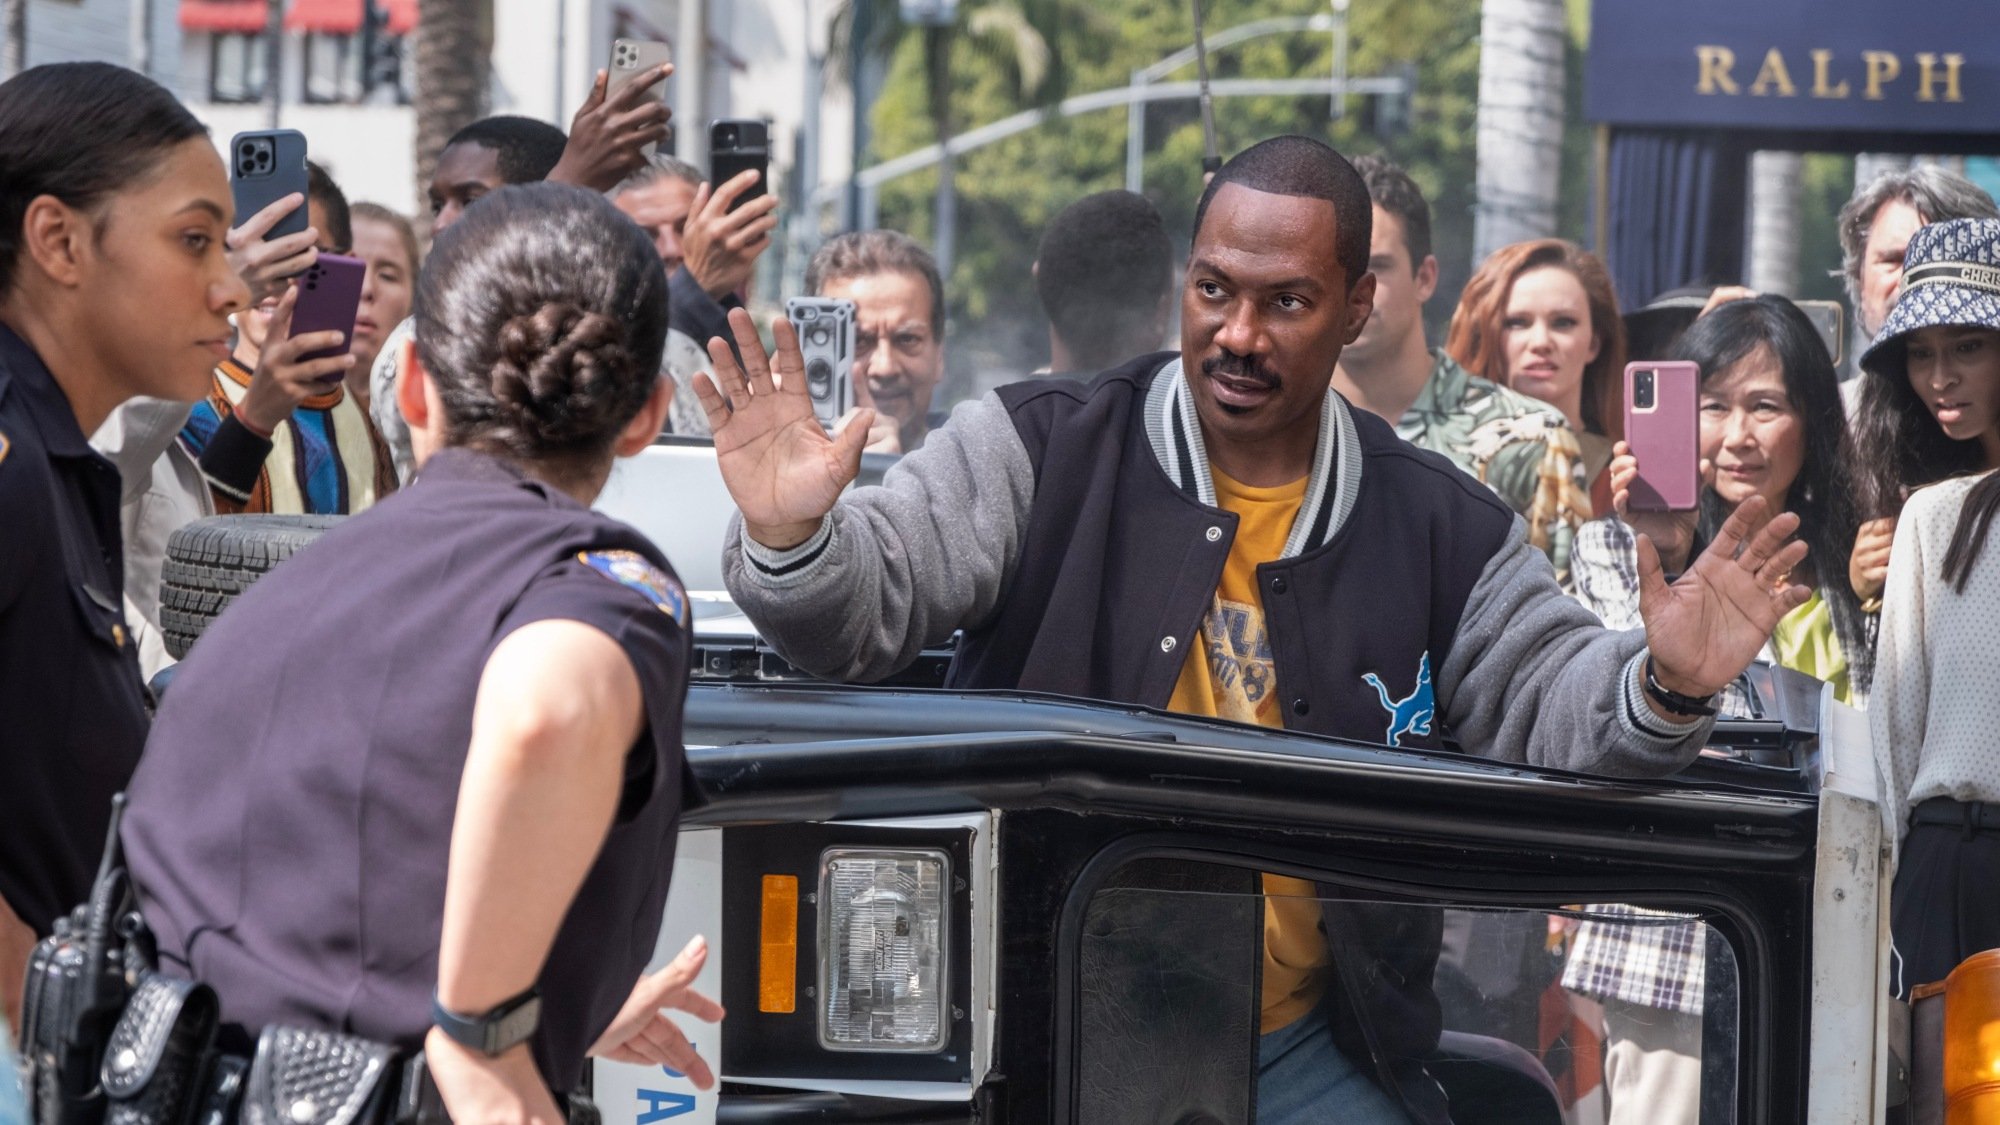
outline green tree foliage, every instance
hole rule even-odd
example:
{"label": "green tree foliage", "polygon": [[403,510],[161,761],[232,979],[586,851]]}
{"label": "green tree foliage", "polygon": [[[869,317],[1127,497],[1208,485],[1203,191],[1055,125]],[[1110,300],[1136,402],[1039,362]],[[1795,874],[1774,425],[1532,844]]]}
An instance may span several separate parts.
{"label": "green tree foliage", "polygon": [[[1479,18],[1479,0],[1354,0],[1350,14],[1349,73],[1357,78],[1385,74],[1401,63],[1415,64],[1418,83],[1407,132],[1388,138],[1374,132],[1371,98],[1352,97],[1336,121],[1327,96],[1218,99],[1214,111],[1224,155],[1269,136],[1295,132],[1322,138],[1348,154],[1383,151],[1408,169],[1432,201],[1434,237],[1446,280],[1432,313],[1441,325],[1470,266]],[[1127,119],[1123,108],[1057,120],[968,154],[956,164],[959,199],[958,260],[949,280],[955,397],[1031,369],[1046,360],[1046,328],[1029,276],[1040,230],[1060,208],[1090,192],[1123,186]],[[1132,72],[1190,44],[1191,10],[1174,0],[1071,0],[1060,13],[1058,42],[1071,94],[1126,85]],[[1185,247],[1200,189],[1201,132],[1197,105],[1190,101],[1153,103],[1148,109],[1144,193],[1160,208],[1174,237]],[[904,35],[893,57],[887,83],[872,115],[874,159],[896,156],[934,141],[920,37]],[[960,44],[952,57],[953,120],[960,132],[1032,106],[1013,70],[996,62],[993,53]],[[1251,41],[1212,56],[1213,78],[1329,76],[1334,46],[1326,33],[1300,33]],[[935,175],[920,172],[884,185],[880,198],[880,223],[930,241]],[[1209,33],[1272,15],[1327,13],[1325,0],[1207,0],[1204,12]],[[1192,79],[1192,64],[1169,80]]]}

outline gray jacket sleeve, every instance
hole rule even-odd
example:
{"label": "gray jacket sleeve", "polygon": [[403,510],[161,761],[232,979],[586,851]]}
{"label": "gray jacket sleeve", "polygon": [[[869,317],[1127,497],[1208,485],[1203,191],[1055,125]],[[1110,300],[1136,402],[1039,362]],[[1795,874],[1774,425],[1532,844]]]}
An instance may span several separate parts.
{"label": "gray jacket sleeve", "polygon": [[1518,516],[1507,544],[1491,559],[1470,595],[1451,651],[1438,674],[1438,703],[1446,723],[1465,750],[1482,757],[1612,776],[1666,776],[1692,761],[1712,727],[1711,719],[1669,724],[1646,706],[1641,690],[1644,632],[1605,630],[1589,612],[1559,591],[1547,557],[1528,545]]}
{"label": "gray jacket sleeve", "polygon": [[840,499],[814,538],[788,551],[774,552],[750,540],[736,517],[724,542],[724,581],[736,604],[785,658],[814,675],[837,680],[877,681],[910,664],[926,645],[941,643],[957,629],[979,625],[993,613],[1020,553],[1035,487],[1035,471],[1011,418],[996,395],[958,406],[947,425],[931,431],[923,445],[889,470],[880,486],[856,489]]}

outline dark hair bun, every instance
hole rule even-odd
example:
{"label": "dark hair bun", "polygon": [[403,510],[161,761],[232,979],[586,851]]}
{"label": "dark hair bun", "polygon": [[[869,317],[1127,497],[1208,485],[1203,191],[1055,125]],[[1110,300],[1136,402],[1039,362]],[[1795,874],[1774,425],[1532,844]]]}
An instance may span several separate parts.
{"label": "dark hair bun", "polygon": [[658,382],[668,326],[667,276],[649,237],[599,194],[563,184],[508,186],[485,196],[438,236],[418,280],[414,313],[417,350],[443,405],[447,444],[481,448],[522,462],[566,461],[577,467],[607,459],[620,432],[645,406]]}
{"label": "dark hair bun", "polygon": [[590,440],[621,422],[620,372],[629,370],[634,361],[620,324],[606,315],[588,312],[566,302],[551,302],[530,315],[517,316],[503,324],[498,335],[499,355],[492,373],[492,390],[504,413],[515,415],[515,424],[538,435],[545,444],[557,447]]}

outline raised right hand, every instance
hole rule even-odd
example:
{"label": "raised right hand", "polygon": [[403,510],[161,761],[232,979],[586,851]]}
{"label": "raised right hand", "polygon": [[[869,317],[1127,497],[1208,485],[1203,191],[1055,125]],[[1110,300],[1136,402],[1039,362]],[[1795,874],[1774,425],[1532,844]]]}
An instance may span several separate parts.
{"label": "raised right hand", "polygon": [[777,551],[792,548],[811,538],[842,492],[856,477],[874,411],[867,411],[831,439],[812,410],[797,339],[788,319],[781,315],[773,319],[777,356],[768,356],[747,312],[739,308],[727,314],[743,364],[740,368],[727,342],[716,336],[707,343],[715,375],[697,374],[693,384],[708,419],[723,478],[744,518],[746,530],[755,541]]}
{"label": "raised right hand", "polygon": [[[1677,574],[1686,568],[1698,521],[1698,511],[1633,511],[1629,509],[1630,489],[1638,474],[1638,462],[1628,443],[1621,441],[1613,444],[1614,457],[1609,466],[1614,509],[1619,519],[1652,541],[1667,572]],[[1706,482],[1711,472],[1710,462],[1703,460],[1700,466],[1701,479]]]}
{"label": "raised right hand", "polygon": [[225,235],[226,257],[251,290],[251,304],[255,305],[280,292],[289,278],[301,274],[313,265],[317,258],[316,241],[319,233],[312,227],[268,241],[264,237],[275,225],[307,202],[300,193],[291,193],[273,202]]}
{"label": "raised right hand", "polygon": [[352,353],[301,361],[300,357],[307,353],[341,345],[343,337],[339,331],[319,331],[290,336],[290,325],[299,290],[295,285],[281,298],[272,315],[262,349],[250,384],[234,411],[260,433],[272,433],[304,400],[328,393],[355,363]]}
{"label": "raised right hand", "polygon": [[1890,516],[1867,521],[1860,526],[1850,560],[1850,585],[1863,603],[1880,598],[1884,589],[1897,517]]}

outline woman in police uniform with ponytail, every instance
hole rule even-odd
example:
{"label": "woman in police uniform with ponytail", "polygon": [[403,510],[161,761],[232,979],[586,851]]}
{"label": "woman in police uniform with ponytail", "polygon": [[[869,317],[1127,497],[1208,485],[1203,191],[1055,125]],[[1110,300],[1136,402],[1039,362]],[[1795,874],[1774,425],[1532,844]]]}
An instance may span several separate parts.
{"label": "woman in police uniform with ponytail", "polygon": [[145,694],[122,607],[123,577],[119,473],[86,440],[120,404],[138,395],[193,401],[204,393],[210,368],[228,351],[228,316],[248,304],[250,294],[226,256],[224,241],[233,207],[226,172],[203,126],[164,88],[129,69],[98,63],[65,63],[31,68],[0,85],[0,1001],[12,1010],[32,942],[88,895],[104,842],[113,794],[128,782],[148,730]]}
{"label": "woman in police uniform with ponytail", "polygon": [[657,549],[636,531],[589,509],[618,456],[638,453],[660,429],[669,393],[657,376],[667,328],[666,277],[645,235],[596,194],[540,183],[494,192],[438,237],[415,298],[419,376],[399,383],[398,404],[411,423],[421,466],[412,486],[339,527],[249,589],[195,646],[164,702],[135,783],[122,839],[164,972],[208,983],[220,998],[225,1046],[245,1053],[263,1028],[282,1026],[343,1032],[425,1054],[446,1108],[456,1120],[561,1120],[554,1094],[576,1089],[587,1053],[675,1067],[704,1085],[713,1080],[661,1008],[718,1020],[719,1006],[687,990],[706,953],[699,940],[668,968],[641,980],[659,930],[686,782],[680,736],[690,648],[687,600]]}

